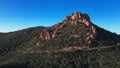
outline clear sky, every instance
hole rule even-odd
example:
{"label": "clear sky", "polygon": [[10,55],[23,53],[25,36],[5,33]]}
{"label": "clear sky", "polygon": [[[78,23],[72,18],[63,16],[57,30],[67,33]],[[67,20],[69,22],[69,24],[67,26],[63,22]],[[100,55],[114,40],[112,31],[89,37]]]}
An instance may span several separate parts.
{"label": "clear sky", "polygon": [[120,0],[0,0],[0,32],[6,32],[19,30],[31,27],[40,26],[51,26],[57,23],[62,21],[65,17],[66,15],[70,15],[72,13],[77,11],[81,11],[83,13],[88,13],[91,18],[91,21],[95,24],[110,31],[115,32],[120,34]]}

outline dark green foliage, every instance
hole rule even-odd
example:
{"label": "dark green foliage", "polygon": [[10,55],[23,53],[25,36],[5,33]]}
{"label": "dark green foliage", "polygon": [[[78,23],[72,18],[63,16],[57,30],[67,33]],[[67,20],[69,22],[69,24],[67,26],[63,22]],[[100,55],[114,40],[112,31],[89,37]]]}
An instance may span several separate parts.
{"label": "dark green foliage", "polygon": [[6,66],[8,66],[12,68],[26,68],[24,67],[29,68],[49,68],[47,67],[52,68],[119,68],[120,66],[120,45],[117,46],[116,46],[106,49],[98,49],[94,50],[82,51],[76,50],[78,51],[66,52],[57,52],[43,53],[27,54],[20,54],[14,55],[14,57],[8,59],[10,60],[5,61],[1,66],[1,68],[3,67],[4,68],[6,67],[7,68]]}

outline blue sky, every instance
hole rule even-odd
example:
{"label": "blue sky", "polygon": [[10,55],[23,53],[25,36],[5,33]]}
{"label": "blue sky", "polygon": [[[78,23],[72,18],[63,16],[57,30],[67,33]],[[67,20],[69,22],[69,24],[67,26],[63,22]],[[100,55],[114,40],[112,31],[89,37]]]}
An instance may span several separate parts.
{"label": "blue sky", "polygon": [[0,32],[6,32],[19,30],[31,27],[40,26],[51,26],[57,23],[62,21],[65,17],[66,15],[70,15],[72,13],[77,11],[81,11],[83,13],[88,13],[91,18],[91,21],[95,24],[112,32],[116,32],[116,33],[120,34],[120,0],[0,0]]}

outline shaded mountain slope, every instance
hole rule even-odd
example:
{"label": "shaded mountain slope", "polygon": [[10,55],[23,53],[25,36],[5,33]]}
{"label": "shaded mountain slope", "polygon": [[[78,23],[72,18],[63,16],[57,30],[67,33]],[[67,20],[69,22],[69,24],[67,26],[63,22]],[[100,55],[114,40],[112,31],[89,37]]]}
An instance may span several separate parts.
{"label": "shaded mountain slope", "polygon": [[[119,36],[115,33],[113,33],[109,31],[104,29],[97,26],[96,25],[98,34],[96,38],[97,45],[105,45],[109,46],[112,45],[116,45],[119,41],[120,43],[120,36]],[[100,44],[100,42],[101,42],[101,43]]]}

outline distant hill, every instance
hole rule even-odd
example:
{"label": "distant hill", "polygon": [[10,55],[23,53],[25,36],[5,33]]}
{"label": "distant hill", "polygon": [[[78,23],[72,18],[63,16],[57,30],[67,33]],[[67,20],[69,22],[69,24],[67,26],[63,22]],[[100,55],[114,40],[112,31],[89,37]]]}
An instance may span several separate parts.
{"label": "distant hill", "polygon": [[[119,65],[120,59],[120,53],[119,55],[120,47],[120,35],[118,35],[115,33],[113,33],[102,28],[92,23],[88,14],[83,13],[79,12],[76,12],[69,16],[66,16],[64,20],[61,22],[54,25],[50,27],[35,27],[21,30],[13,32],[7,33],[0,33],[0,67],[5,68],[49,68],[75,68],[93,68],[91,67],[98,68],[106,68],[120,67],[120,63]],[[112,61],[110,62],[109,63],[109,58]],[[114,54],[117,53],[119,54]],[[113,66],[108,66],[111,65]]]}

